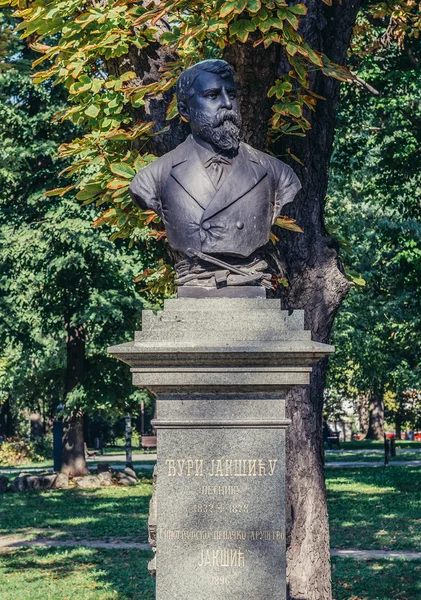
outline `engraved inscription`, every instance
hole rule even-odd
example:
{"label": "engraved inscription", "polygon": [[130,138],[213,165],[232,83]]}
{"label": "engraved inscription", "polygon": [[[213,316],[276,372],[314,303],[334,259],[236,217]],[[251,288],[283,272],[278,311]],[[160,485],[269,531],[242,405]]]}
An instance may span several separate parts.
{"label": "engraved inscription", "polygon": [[222,485],[216,485],[214,486],[202,486],[201,491],[202,495],[213,496],[211,495],[219,496],[236,495],[240,493],[240,486]]}
{"label": "engraved inscription", "polygon": [[168,459],[165,461],[168,467],[168,477],[187,477],[196,476],[203,477],[203,459],[190,459]]}
{"label": "engraved inscription", "polygon": [[237,567],[239,568],[244,567],[244,552],[240,549],[236,548],[236,549],[217,548],[215,549],[202,549],[200,555],[198,566],[203,567],[209,566],[216,567]]}
{"label": "engraved inscription", "polygon": [[222,576],[213,576],[211,580],[212,585],[219,586],[228,586],[229,584],[229,582],[228,577]]}
{"label": "engraved inscription", "polygon": [[209,477],[273,477],[277,467],[278,459],[271,459],[267,460],[259,458],[253,459],[213,459],[206,465],[203,459],[184,458],[176,459],[166,459],[167,470],[169,477],[202,477],[206,475]]}
{"label": "engraved inscription", "polygon": [[213,504],[199,504],[194,504],[194,512],[197,513],[211,513],[209,514],[226,512],[233,513],[249,513],[249,504],[223,504],[219,503]]}
{"label": "engraved inscription", "polygon": [[157,536],[158,539],[176,540],[197,540],[204,541],[208,540],[217,541],[282,541],[286,538],[284,531],[278,530],[252,530],[248,531],[244,530],[175,530],[158,529]]}

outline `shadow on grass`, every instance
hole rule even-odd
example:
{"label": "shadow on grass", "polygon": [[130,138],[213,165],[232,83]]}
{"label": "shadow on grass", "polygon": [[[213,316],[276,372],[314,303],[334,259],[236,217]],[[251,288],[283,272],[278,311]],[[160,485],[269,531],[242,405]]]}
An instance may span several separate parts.
{"label": "shadow on grass", "polygon": [[419,468],[403,467],[373,469],[357,468],[326,472],[331,540],[332,547],[341,548],[354,548],[396,550],[400,549],[419,550],[421,543],[421,473]]}
{"label": "shadow on grass", "polygon": [[389,600],[393,599],[400,600],[416,600],[421,598],[421,562],[394,560],[369,561],[344,558],[332,558],[332,577],[333,595],[336,600]]}
{"label": "shadow on grass", "polygon": [[34,534],[40,536],[53,536],[59,539],[73,538],[88,539],[129,538],[137,542],[147,542],[147,522],[149,502],[152,491],[151,479],[144,479],[135,487],[110,487],[95,489],[78,489],[23,492],[3,494],[0,498],[0,534]]}
{"label": "shadow on grass", "polygon": [[147,570],[147,564],[153,553],[130,550],[100,550],[84,548],[65,549],[61,548],[29,548],[0,555],[0,579],[2,583],[1,596],[2,600],[43,600],[47,598],[57,600],[70,600],[83,598],[85,600],[130,600],[134,599],[151,600],[155,598],[155,582]]}

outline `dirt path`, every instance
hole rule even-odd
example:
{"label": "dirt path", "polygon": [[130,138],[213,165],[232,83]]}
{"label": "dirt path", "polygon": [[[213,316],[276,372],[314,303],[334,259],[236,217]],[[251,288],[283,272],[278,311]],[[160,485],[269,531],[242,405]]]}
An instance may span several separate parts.
{"label": "dirt path", "polygon": [[[380,462],[356,461],[347,461],[345,462],[340,461],[336,462],[325,462],[325,468],[338,468],[371,467],[384,467],[384,461]],[[413,460],[409,461],[393,461],[389,462],[388,467],[398,466],[421,466],[421,460]]]}
{"label": "dirt path", "polygon": [[385,559],[421,560],[421,552],[405,551],[393,551],[371,550],[343,549],[331,549],[331,556],[360,559],[368,560]]}
{"label": "dirt path", "polygon": [[9,535],[7,536],[0,536],[0,552],[10,551],[20,547],[31,547],[35,546],[42,547],[84,547],[106,549],[125,549],[148,550],[152,549],[148,543],[140,543],[119,539],[108,542],[103,540],[76,540],[72,539],[62,540],[47,538],[25,539],[23,536]]}
{"label": "dirt path", "polygon": [[[11,551],[17,548],[24,547],[83,547],[105,549],[134,549],[143,551],[152,549],[149,544],[137,542],[116,538],[112,541],[96,540],[76,540],[74,539],[62,540],[47,538],[25,539],[23,536],[9,535],[7,536],[0,536],[0,552],[4,552]],[[402,551],[363,550],[351,549],[331,549],[331,556],[367,560],[388,559],[421,560],[421,552]]]}

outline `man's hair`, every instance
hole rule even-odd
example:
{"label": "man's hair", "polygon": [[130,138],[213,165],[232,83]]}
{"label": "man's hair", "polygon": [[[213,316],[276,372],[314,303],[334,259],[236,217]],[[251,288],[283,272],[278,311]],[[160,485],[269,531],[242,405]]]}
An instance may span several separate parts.
{"label": "man's hair", "polygon": [[192,89],[194,82],[200,73],[205,72],[215,73],[225,78],[227,78],[234,75],[234,70],[226,61],[218,59],[209,59],[197,63],[194,65],[186,69],[180,76],[177,82],[176,91],[177,101],[187,102],[193,95]]}

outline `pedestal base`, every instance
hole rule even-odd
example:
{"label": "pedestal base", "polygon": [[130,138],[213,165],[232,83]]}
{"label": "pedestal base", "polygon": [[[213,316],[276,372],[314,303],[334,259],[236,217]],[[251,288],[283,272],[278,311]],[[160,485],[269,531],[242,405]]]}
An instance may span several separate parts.
{"label": "pedestal base", "polygon": [[308,385],[313,362],[333,351],[333,347],[311,341],[310,333],[304,329],[303,311],[280,311],[280,301],[261,298],[188,298],[166,301],[164,311],[157,314],[144,310],[142,331],[136,333],[134,342],[110,348],[109,352],[132,366],[134,385],[150,389],[157,396],[157,418],[155,422],[158,438],[157,481],[154,503],[156,508],[157,600],[286,600],[285,549],[285,431],[288,424],[285,418],[284,394],[294,386]]}
{"label": "pedestal base", "polygon": [[278,395],[238,394],[195,395],[158,395],[158,417],[154,424],[158,431],[157,499],[157,599],[164,600],[285,600],[285,436],[284,399]]}

